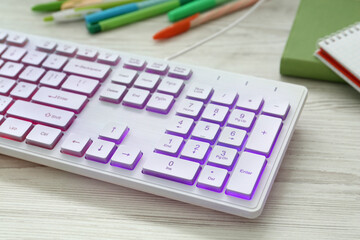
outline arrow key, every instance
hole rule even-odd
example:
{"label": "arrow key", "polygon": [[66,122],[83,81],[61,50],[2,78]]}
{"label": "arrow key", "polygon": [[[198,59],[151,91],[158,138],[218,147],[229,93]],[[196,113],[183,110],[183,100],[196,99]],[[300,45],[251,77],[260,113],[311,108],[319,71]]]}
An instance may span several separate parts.
{"label": "arrow key", "polygon": [[139,149],[127,146],[122,145],[118,147],[118,148],[114,154],[111,158],[111,164],[112,166],[125,168],[131,170],[133,170],[143,154],[142,153]]}
{"label": "arrow key", "polygon": [[113,153],[115,150],[115,145],[114,143],[98,139],[96,140],[94,140],[94,141],[86,152],[85,158],[89,160],[92,160],[104,163],[107,163],[110,157]]}
{"label": "arrow key", "polygon": [[113,123],[109,123],[104,127],[99,135],[99,138],[110,141],[114,142],[117,144],[121,143],[122,141],[125,137],[129,130],[129,129],[125,124]]}
{"label": "arrow key", "polygon": [[65,140],[61,147],[61,152],[67,154],[76,156],[80,157],[84,155],[85,151],[87,150],[91,143],[92,142],[90,138],[82,135],[71,133]]}

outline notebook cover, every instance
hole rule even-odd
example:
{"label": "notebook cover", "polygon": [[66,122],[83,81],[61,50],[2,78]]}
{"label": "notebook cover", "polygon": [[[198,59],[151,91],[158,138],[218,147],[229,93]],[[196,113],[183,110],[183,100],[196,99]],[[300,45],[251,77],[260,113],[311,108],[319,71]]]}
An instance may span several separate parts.
{"label": "notebook cover", "polygon": [[339,76],[332,71],[313,55],[317,47],[318,40],[351,24],[360,20],[360,0],[301,0],[300,4],[281,59],[280,68],[280,73],[284,75],[340,82],[345,82]]}

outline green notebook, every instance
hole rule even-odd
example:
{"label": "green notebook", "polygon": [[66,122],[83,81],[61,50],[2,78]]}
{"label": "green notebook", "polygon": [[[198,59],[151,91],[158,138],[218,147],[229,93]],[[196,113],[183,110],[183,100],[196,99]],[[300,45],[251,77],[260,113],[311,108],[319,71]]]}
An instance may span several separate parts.
{"label": "green notebook", "polygon": [[317,47],[316,44],[319,39],[344,28],[360,20],[360,0],[301,0],[288,40],[281,59],[280,69],[280,73],[284,75],[333,81],[344,82],[341,78],[332,71],[313,55]]}

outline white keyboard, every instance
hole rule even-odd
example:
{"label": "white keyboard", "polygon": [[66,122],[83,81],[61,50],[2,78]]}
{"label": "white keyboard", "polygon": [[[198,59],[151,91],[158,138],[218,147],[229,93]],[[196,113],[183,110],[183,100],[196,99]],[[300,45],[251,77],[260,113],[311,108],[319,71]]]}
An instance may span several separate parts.
{"label": "white keyboard", "polygon": [[193,66],[146,57],[9,31],[0,29],[0,153],[112,183],[232,214],[250,218],[259,216],[266,201],[307,96],[306,88],[296,85]]}

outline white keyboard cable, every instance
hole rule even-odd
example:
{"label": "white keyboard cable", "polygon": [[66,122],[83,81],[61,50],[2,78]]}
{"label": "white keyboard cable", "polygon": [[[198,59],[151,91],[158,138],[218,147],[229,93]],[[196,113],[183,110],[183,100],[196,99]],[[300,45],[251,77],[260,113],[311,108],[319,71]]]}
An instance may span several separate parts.
{"label": "white keyboard cable", "polygon": [[167,60],[172,60],[194,49],[219,36],[237,25],[241,22],[257,9],[262,3],[266,1],[267,0],[259,0],[256,4],[251,7],[246,13],[230,24],[224,28],[213,34],[189,46],[166,58],[164,59]]}

